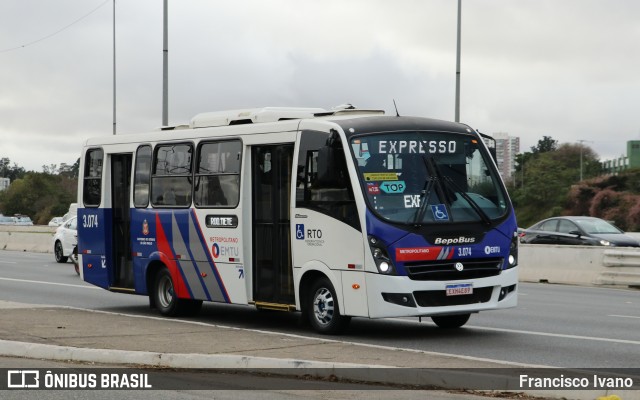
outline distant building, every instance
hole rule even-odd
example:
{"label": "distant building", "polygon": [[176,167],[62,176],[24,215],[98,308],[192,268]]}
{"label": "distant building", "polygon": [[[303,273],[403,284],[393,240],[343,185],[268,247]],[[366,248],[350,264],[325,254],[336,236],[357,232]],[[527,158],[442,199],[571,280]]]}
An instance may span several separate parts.
{"label": "distant building", "polygon": [[8,178],[0,178],[0,191],[2,191],[6,189],[10,186],[10,179]]}
{"label": "distant building", "polygon": [[631,141],[627,141],[627,150],[626,155],[622,155],[621,157],[615,159],[603,161],[602,166],[603,173],[608,174],[615,174],[630,168],[640,168],[640,140],[633,140]]}
{"label": "distant building", "polygon": [[519,137],[510,136],[506,133],[503,132],[493,133],[493,137],[496,141],[496,151],[497,165],[500,173],[504,180],[511,179],[515,172],[516,165],[515,160],[516,154],[520,153],[520,141]]}

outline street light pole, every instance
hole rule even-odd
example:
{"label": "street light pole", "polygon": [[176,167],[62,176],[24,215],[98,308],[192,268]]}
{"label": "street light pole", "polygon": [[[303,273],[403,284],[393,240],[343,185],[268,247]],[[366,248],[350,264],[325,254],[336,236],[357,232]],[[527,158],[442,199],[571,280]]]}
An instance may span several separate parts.
{"label": "street light pole", "polygon": [[461,47],[461,0],[458,0],[457,26],[457,46],[456,69],[456,83],[455,106],[455,122],[460,122],[460,81]]}
{"label": "street light pole", "polygon": [[578,140],[578,141],[580,144],[580,181],[584,180],[583,179],[583,154],[584,142],[589,142],[591,141],[583,140]]}
{"label": "street light pole", "polygon": [[162,126],[168,126],[168,0],[164,0],[163,32],[163,87],[162,110]]}
{"label": "street light pole", "polygon": [[115,22],[116,8],[116,0],[113,0],[113,135],[116,135],[116,26]]}
{"label": "street light pole", "polygon": [[580,149],[580,181],[584,180],[583,179],[583,147],[581,142]]}

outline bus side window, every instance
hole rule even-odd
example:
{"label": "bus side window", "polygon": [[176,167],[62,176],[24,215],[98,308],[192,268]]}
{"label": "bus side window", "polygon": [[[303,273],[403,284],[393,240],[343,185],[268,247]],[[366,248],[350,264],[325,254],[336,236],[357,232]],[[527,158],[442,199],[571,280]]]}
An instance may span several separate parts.
{"label": "bus side window", "polygon": [[210,142],[201,143],[199,147],[196,175],[195,198],[195,206],[200,207],[235,207],[239,204],[240,182],[240,173],[242,150],[242,143],[238,140]]}
{"label": "bus side window", "polygon": [[86,152],[83,188],[83,201],[85,206],[90,207],[99,207],[101,200],[102,172],[104,153],[102,149],[91,149]]}
{"label": "bus side window", "polygon": [[297,170],[298,174],[297,181],[296,206],[312,209],[330,216],[344,222],[360,231],[360,226],[353,191],[351,186],[343,147],[337,134],[330,135],[322,132],[304,131],[301,137]]}
{"label": "bus side window", "polygon": [[189,143],[177,143],[156,146],[151,179],[151,201],[154,206],[166,206],[189,207],[191,204],[192,182],[192,162],[193,146]]}
{"label": "bus side window", "polygon": [[151,163],[152,150],[150,145],[144,145],[139,147],[136,153],[136,157],[134,181],[134,206],[140,208],[146,208],[149,203],[149,189],[150,185]]}

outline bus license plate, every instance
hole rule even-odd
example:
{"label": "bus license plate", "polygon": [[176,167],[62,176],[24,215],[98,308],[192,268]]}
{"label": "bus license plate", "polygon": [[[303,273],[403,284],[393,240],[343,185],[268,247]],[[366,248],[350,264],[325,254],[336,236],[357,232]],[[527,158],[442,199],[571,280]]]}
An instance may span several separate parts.
{"label": "bus license plate", "polygon": [[467,295],[472,294],[473,292],[473,286],[470,282],[469,284],[461,284],[447,285],[446,288],[446,296]]}

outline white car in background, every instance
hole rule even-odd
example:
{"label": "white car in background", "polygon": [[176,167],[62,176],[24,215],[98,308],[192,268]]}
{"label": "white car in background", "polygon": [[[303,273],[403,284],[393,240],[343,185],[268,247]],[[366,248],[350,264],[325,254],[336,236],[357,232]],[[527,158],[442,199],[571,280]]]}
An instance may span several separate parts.
{"label": "white car in background", "polygon": [[77,244],[77,217],[74,216],[56,229],[53,239],[53,245],[55,258],[58,263],[63,263],[67,262],[68,258],[72,256],[74,249]]}
{"label": "white car in background", "polygon": [[14,218],[15,218],[15,225],[25,226],[29,226],[33,225],[33,221],[28,216],[24,215],[16,214]]}
{"label": "white car in background", "polygon": [[15,217],[12,217],[0,215],[0,225],[15,225]]}
{"label": "white car in background", "polygon": [[63,217],[54,217],[48,224],[48,226],[53,227],[57,227],[63,224]]}

